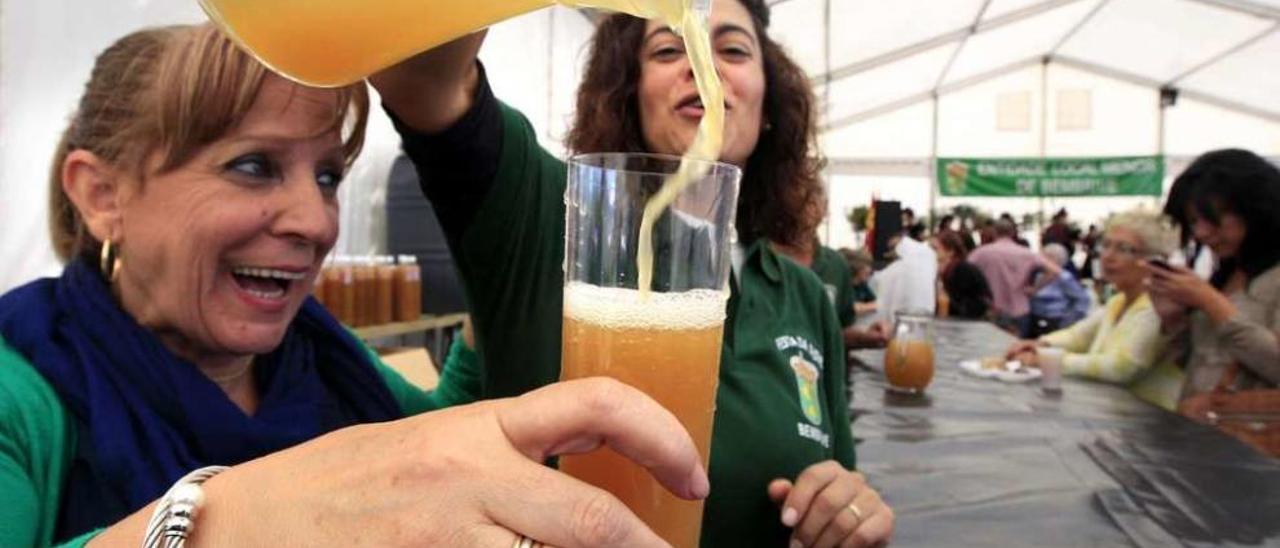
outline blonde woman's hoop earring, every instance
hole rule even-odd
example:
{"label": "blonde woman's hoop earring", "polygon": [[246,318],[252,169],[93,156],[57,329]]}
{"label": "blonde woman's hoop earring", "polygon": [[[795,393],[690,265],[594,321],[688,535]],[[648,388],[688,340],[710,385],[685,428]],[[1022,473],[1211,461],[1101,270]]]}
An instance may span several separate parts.
{"label": "blonde woman's hoop earring", "polygon": [[107,280],[114,282],[119,264],[118,254],[112,241],[108,239],[101,245],[100,262],[100,271]]}

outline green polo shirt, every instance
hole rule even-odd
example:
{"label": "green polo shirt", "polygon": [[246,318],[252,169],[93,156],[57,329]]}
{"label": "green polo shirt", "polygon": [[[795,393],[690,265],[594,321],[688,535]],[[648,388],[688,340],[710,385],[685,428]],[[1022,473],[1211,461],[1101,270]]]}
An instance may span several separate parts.
{"label": "green polo shirt", "polygon": [[[780,524],[780,511],[767,499],[767,483],[776,478],[794,479],[805,467],[832,458],[851,469],[854,464],[840,326],[821,283],[813,273],[777,255],[759,241],[748,248],[744,265],[731,282],[709,473],[712,487],[705,511],[702,546],[785,546],[790,531]],[[566,166],[539,146],[533,128],[519,112],[503,105],[501,153],[494,182],[462,234],[449,235],[470,305],[481,361],[484,398],[514,396],[557,380],[560,366]],[[406,133],[406,144],[416,138]]]}
{"label": "green polo shirt", "polygon": [[845,260],[838,252],[827,247],[818,245],[810,268],[820,279],[832,304],[835,308],[841,327],[848,327],[854,324],[856,318],[854,289],[851,273]]}

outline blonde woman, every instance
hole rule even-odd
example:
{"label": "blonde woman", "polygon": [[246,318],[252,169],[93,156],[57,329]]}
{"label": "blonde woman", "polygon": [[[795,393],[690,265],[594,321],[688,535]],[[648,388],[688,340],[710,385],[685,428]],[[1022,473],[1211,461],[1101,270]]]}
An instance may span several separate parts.
{"label": "blonde woman", "polygon": [[1183,376],[1166,351],[1167,338],[1162,336],[1160,319],[1147,292],[1145,282],[1149,274],[1145,266],[1147,258],[1167,256],[1176,246],[1176,235],[1158,212],[1139,209],[1115,215],[1108,221],[1100,244],[1102,277],[1116,288],[1116,293],[1105,305],[1071,327],[1054,332],[1035,340],[1024,340],[1013,345],[1007,354],[1033,364],[1037,347],[1056,347],[1066,350],[1063,365],[1066,374],[1126,385],[1139,397],[1168,410],[1175,408]]}
{"label": "blonde woman", "polygon": [[[192,546],[510,546],[526,534],[556,546],[654,545],[660,542],[621,502],[540,464],[556,453],[607,443],[654,469],[657,477],[685,498],[705,497],[710,488],[693,444],[674,417],[646,397],[619,383],[599,380],[557,385],[521,397],[430,413],[431,399],[381,363],[309,295],[320,265],[339,235],[337,188],[361,144],[368,103],[364,85],[328,90],[304,88],[273,74],[207,25],[139,30],[103,51],[53,161],[50,191],[53,245],[67,263],[61,277],[38,280],[0,296],[0,546],[139,546],[148,533],[190,533]],[[173,509],[191,500],[204,501],[195,515]],[[201,497],[189,491],[204,478]],[[153,512],[174,520],[149,521]]]}

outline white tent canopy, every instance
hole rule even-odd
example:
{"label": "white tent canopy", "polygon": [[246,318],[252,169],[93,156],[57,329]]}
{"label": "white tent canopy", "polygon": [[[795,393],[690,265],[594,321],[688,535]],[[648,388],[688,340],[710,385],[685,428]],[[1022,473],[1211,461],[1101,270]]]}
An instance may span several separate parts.
{"label": "white tent canopy", "polygon": [[1154,89],[1175,88],[1184,97],[1280,123],[1280,75],[1273,68],[1280,55],[1280,1],[1184,0],[953,0],[941,11],[937,1],[907,0],[890,3],[870,0],[782,0],[774,3],[775,16],[780,22],[812,13],[828,13],[831,21],[826,37],[804,32],[787,36],[788,26],[779,30],[817,86],[831,85],[826,127],[836,129],[996,78],[1025,67],[1049,62]]}
{"label": "white tent canopy", "polygon": [[[830,217],[825,235],[831,245],[852,245],[853,236],[843,217],[848,208],[867,203],[873,191],[924,212],[930,201],[931,159],[936,156],[1086,156],[1168,154],[1172,173],[1196,154],[1232,145],[1274,156],[1280,154],[1280,0],[775,0],[771,31],[808,73],[822,102],[822,151],[831,160],[828,173]],[[193,0],[63,1],[0,0],[0,262],[0,291],[59,269],[46,240],[47,161],[99,50],[123,34],[142,26],[201,21],[203,16]],[[580,12],[558,8],[530,14],[495,27],[482,54],[497,94],[529,117],[547,148],[560,152],[592,24]],[[385,180],[399,143],[384,116],[374,114],[365,152],[342,189],[342,234],[338,250],[344,253],[371,253],[379,247]],[[1077,199],[1061,203],[1085,221],[1148,199]],[[1035,201],[1000,199],[975,204],[993,211],[1028,212],[1041,207]],[[1161,103],[1161,89],[1177,90],[1176,104]],[[938,200],[939,208],[956,200]]]}

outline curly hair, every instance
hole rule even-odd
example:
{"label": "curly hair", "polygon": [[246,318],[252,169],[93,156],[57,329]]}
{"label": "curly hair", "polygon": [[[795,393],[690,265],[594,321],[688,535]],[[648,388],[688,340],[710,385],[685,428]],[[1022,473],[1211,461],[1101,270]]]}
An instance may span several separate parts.
{"label": "curly hair", "polygon": [[[784,245],[800,245],[812,235],[813,225],[805,215],[825,199],[820,175],[825,162],[816,149],[816,101],[806,74],[767,34],[770,12],[764,0],[738,0],[750,14],[761,46],[766,87],[763,108],[764,132],[744,165],[735,225],[742,242],[751,242],[762,237]],[[626,15],[614,14],[603,20],[595,31],[583,80],[579,88],[574,121],[565,141],[567,148],[576,153],[615,152],[646,152],[639,114],[640,51],[647,21]]]}

